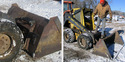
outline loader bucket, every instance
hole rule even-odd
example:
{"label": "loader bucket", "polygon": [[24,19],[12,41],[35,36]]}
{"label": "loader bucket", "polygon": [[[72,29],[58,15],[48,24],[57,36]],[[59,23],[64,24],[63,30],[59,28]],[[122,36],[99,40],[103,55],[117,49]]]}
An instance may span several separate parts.
{"label": "loader bucket", "polygon": [[[8,12],[8,15],[13,18],[17,20],[16,22],[18,26],[19,26],[23,33],[25,38],[24,37],[25,45],[23,46],[23,50],[25,51],[31,56],[35,58],[38,58],[45,55],[52,53],[56,51],[61,50],[61,24],[58,18],[58,17],[49,18],[51,19],[49,20],[45,18],[32,13],[26,11],[20,8],[19,7],[17,4],[12,4],[12,5]],[[28,19],[25,19],[29,21],[29,19],[36,22],[32,24],[32,26],[22,21],[18,21],[21,19],[26,17]]]}
{"label": "loader bucket", "polygon": [[59,18],[58,20],[55,16],[54,18],[51,18],[49,22],[45,28],[44,27],[43,34],[42,33],[41,37],[36,50],[35,53],[35,57],[38,58],[45,55],[52,53],[56,51],[61,50],[61,25],[57,25],[55,22],[55,21],[59,21]]}
{"label": "loader bucket", "polygon": [[95,46],[94,48],[94,52],[93,53],[101,56],[106,57],[111,59],[112,58],[105,43],[103,39],[99,39],[99,40]]}
{"label": "loader bucket", "polygon": [[[118,32],[116,32],[108,36],[103,39],[99,39],[99,40],[96,44],[94,48],[94,49],[93,53],[97,55],[98,55],[112,59],[113,57],[112,52],[111,53],[109,47],[114,44],[117,43],[123,45],[123,41],[122,41],[121,37],[120,37]],[[115,50],[111,50],[113,51]]]}

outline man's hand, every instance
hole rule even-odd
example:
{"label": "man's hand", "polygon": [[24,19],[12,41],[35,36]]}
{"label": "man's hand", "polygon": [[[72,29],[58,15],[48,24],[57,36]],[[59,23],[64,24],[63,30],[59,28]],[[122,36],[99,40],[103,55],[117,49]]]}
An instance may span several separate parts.
{"label": "man's hand", "polygon": [[110,18],[109,21],[112,21],[112,18]]}
{"label": "man's hand", "polygon": [[93,14],[93,18],[95,16],[94,12]]}
{"label": "man's hand", "polygon": [[109,21],[109,23],[112,23],[112,18],[110,18]]}

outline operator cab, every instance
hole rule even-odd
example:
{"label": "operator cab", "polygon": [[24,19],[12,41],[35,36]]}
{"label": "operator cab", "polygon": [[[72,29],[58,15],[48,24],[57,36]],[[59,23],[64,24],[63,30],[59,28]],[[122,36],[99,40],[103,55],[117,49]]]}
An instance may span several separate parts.
{"label": "operator cab", "polygon": [[65,12],[69,12],[73,9],[71,8],[74,8],[74,4],[73,6],[74,3],[71,1],[64,1],[64,8],[63,9],[65,14]]}

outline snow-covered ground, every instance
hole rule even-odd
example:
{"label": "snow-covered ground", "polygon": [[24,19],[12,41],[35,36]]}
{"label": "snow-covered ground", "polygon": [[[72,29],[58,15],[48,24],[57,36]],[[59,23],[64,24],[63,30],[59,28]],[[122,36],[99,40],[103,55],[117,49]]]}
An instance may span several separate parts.
{"label": "snow-covered ground", "polygon": [[62,58],[62,56],[60,55],[62,55],[61,51],[58,51],[54,53],[44,56],[38,59],[34,59],[27,54],[27,53],[22,50],[20,50],[20,51],[16,58],[12,60],[14,61],[11,62],[61,62]]}
{"label": "snow-covered ground", "polygon": [[[11,4],[16,3],[17,3],[19,7],[27,11],[38,15],[46,18],[49,19],[52,17],[57,16],[59,17],[61,24],[62,22],[61,14],[62,12],[61,8],[62,6],[61,2],[59,2],[51,0],[0,0],[1,1],[0,4],[0,11],[5,12],[3,13],[7,13],[9,8],[11,7]],[[62,54],[61,50],[51,54],[45,56],[39,59],[35,60],[33,59],[23,51],[21,50],[18,55],[16,59],[12,61],[15,62],[61,62],[62,56],[61,58]]]}
{"label": "snow-covered ground", "polygon": [[44,17],[48,19],[52,18],[50,17],[58,16],[60,20],[62,20],[61,15],[61,10],[62,12],[61,7],[62,6],[60,2],[55,1],[51,0],[0,0],[1,1],[0,4],[0,11],[5,12],[3,13],[7,13],[9,8],[11,7],[11,4],[16,3],[20,6],[19,7],[27,11],[38,15]]}
{"label": "snow-covered ground", "polygon": [[[94,54],[92,54],[93,49],[88,50],[84,50],[79,47],[77,43],[78,42],[70,43],[65,43],[64,41],[64,62],[125,62],[125,47],[124,47],[122,46],[124,45],[116,44],[112,45],[108,48],[111,52],[112,50],[112,46],[114,50],[115,51],[117,51],[113,53],[114,57],[118,54],[119,51],[121,52],[119,53],[119,54],[117,58],[115,60],[114,58],[111,60],[107,58],[102,57]],[[124,43],[125,41],[125,31],[124,33],[125,29],[125,20],[123,21],[114,21],[111,23],[106,23],[106,29],[105,30],[109,32],[106,34],[110,34],[116,31],[120,30],[120,36],[122,39]],[[94,23],[97,24],[97,22]],[[123,47],[123,48],[122,50],[121,47],[122,48]],[[121,50],[122,51],[120,51],[120,48]]]}

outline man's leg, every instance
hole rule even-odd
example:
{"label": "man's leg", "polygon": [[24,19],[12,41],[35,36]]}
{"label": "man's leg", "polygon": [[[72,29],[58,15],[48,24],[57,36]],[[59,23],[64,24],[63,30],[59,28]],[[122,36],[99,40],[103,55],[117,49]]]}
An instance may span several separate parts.
{"label": "man's leg", "polygon": [[106,23],[106,19],[104,19],[106,18],[102,19],[102,29],[101,38],[105,37],[104,36],[104,32]]}
{"label": "man's leg", "polygon": [[95,30],[95,34],[97,32],[101,22],[100,18],[98,17],[96,29]]}

